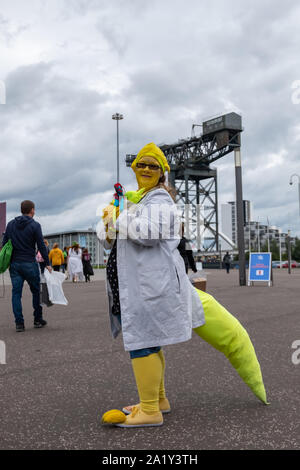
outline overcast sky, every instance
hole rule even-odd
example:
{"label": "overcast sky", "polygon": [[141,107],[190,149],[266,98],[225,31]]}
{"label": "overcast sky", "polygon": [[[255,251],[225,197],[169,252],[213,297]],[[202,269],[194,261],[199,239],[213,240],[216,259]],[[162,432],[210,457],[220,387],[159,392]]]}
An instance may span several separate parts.
{"label": "overcast sky", "polygon": [[[126,167],[124,160],[126,153],[135,153],[147,142],[170,143],[190,136],[192,125],[213,116],[234,110],[242,115],[244,130],[242,137],[243,195],[253,203],[254,219],[266,224],[267,216],[272,224],[300,235],[300,225],[297,178],[291,187],[288,180],[293,173],[300,173],[300,90],[291,88],[300,84],[300,3],[296,0],[209,0],[151,0],[0,0],[0,79],[6,86],[6,104],[0,104],[0,147],[1,151],[0,200],[8,203],[8,219],[18,215],[20,200],[30,199],[36,202],[36,219],[42,223],[44,233],[80,228],[88,228],[97,222],[96,210],[111,201],[116,180],[116,122],[110,118],[114,112],[124,113],[124,120],[120,124],[121,183],[128,189],[136,189],[135,179],[131,169]],[[219,201],[223,203],[235,198],[234,156],[230,154],[214,164],[218,169]]]}

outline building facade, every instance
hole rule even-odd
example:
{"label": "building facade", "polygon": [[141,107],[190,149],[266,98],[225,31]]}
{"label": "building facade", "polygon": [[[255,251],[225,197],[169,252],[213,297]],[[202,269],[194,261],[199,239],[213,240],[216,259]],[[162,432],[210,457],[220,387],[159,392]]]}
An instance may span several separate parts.
{"label": "building facade", "polygon": [[[237,218],[236,203],[235,201],[231,201],[227,204],[231,206],[231,214],[232,234],[232,238],[231,238],[234,243],[237,244]],[[252,209],[250,200],[243,200],[243,208],[244,222],[244,226],[250,222],[252,217],[251,216]]]}
{"label": "building facade", "polygon": [[81,248],[87,248],[91,256],[91,261],[93,265],[105,265],[105,255],[104,250],[102,245],[98,240],[96,232],[91,229],[87,230],[70,231],[48,234],[44,234],[44,238],[48,240],[50,249],[53,247],[54,243],[58,243],[59,247],[62,249],[65,247],[69,247],[75,242],[77,242]]}
{"label": "building facade", "polygon": [[[245,225],[244,229],[245,239],[245,250],[256,251],[260,251],[263,245],[267,245],[273,241],[277,243],[279,249],[281,244],[281,252],[284,253],[287,251],[286,244],[287,233],[283,232],[275,226],[271,226],[260,224],[256,221],[252,221]],[[292,245],[295,243],[295,237],[289,237]]]}
{"label": "building facade", "polygon": [[[235,245],[237,245],[237,220],[236,201],[231,201],[226,204],[221,204],[221,219],[222,231],[228,238],[232,240]],[[243,200],[244,225],[248,224],[251,220],[252,206],[251,202],[247,200]],[[222,244],[222,249],[226,250],[230,250],[231,246],[227,243],[223,241]]]}
{"label": "building facade", "polygon": [[[250,201],[244,199],[243,203],[244,215],[244,231],[245,251],[260,251],[263,246],[274,240],[278,243],[278,249],[280,242],[282,254],[286,252],[286,238],[289,234],[281,232],[281,230],[275,226],[270,226],[261,224],[257,221],[252,221],[252,205]],[[236,205],[235,201],[232,201],[221,205],[221,218],[222,232],[233,241],[237,249],[237,228]],[[232,247],[223,240],[221,243],[222,250],[232,250]],[[291,244],[295,244],[295,238],[291,237]]]}

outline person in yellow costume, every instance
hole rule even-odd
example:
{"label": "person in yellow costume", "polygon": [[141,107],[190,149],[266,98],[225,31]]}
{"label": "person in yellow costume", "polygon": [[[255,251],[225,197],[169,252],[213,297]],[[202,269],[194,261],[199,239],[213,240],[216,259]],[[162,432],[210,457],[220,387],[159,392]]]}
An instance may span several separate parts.
{"label": "person in yellow costume", "polygon": [[165,359],[161,347],[167,345],[189,340],[193,330],[206,341],[225,354],[241,376],[264,403],[266,398],[259,365],[251,342],[246,332],[235,318],[211,296],[194,288],[187,277],[183,260],[177,248],[180,240],[179,232],[180,222],[175,203],[169,188],[165,184],[165,171],[171,171],[163,152],[153,143],[149,143],[140,151],[131,166],[135,173],[139,191],[126,193],[130,207],[113,215],[114,208],[111,204],[103,210],[104,230],[97,233],[106,248],[112,248],[107,265],[107,288],[111,328],[114,338],[122,331],[125,350],[129,350],[140,400],[139,404],[124,407],[123,412],[112,410],[103,414],[102,423],[112,423],[120,427],[159,426],[163,424],[163,413],[170,413],[170,404],[166,396],[164,384]]}

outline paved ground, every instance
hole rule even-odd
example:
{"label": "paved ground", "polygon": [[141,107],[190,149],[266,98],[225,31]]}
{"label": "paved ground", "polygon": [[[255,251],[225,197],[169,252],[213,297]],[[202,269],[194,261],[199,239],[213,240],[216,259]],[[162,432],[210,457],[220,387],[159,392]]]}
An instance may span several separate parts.
{"label": "paved ground", "polygon": [[[11,279],[10,281],[9,271],[7,270],[4,274],[0,274],[0,298],[3,292],[3,284],[4,286],[8,285],[11,285]],[[94,269],[94,275],[92,279],[95,281],[96,280],[104,280],[105,278],[105,269]],[[66,282],[72,282],[68,280],[67,280]]]}
{"label": "paved ground", "polygon": [[164,348],[167,363],[166,383],[172,410],[161,428],[121,429],[101,426],[100,417],[105,410],[136,402],[137,396],[128,353],[124,352],[121,338],[112,342],[108,327],[103,280],[88,284],[65,284],[65,293],[69,301],[69,307],[55,306],[44,311],[49,326],[40,330],[33,329],[29,288],[25,289],[23,297],[26,325],[26,333],[15,333],[10,304],[10,286],[6,287],[6,299],[0,299],[0,340],[5,341],[7,352],[7,365],[0,365],[0,449],[191,449],[300,449],[300,365],[293,365],[291,358],[293,341],[300,340],[300,308],[299,303],[300,269],[291,273],[275,271],[275,287],[239,287],[237,270],[228,275],[223,271],[208,271],[208,290],[238,318],[250,334],[260,361],[270,404],[266,407],[257,400],[223,356],[195,335],[189,342]]}

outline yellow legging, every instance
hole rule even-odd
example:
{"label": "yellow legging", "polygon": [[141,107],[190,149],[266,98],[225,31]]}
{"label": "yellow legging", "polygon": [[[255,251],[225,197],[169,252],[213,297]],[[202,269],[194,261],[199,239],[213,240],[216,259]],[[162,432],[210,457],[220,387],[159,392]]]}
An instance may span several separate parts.
{"label": "yellow legging", "polygon": [[159,399],[165,397],[164,379],[165,361],[163,353],[161,349],[158,353],[154,353],[147,356],[132,359],[132,364],[140,400],[141,408],[142,411],[149,414],[155,413],[159,411]]}
{"label": "yellow legging", "polygon": [[159,399],[165,398],[166,397],[164,381],[165,367],[165,359],[164,354],[162,348],[158,353],[159,356],[162,364],[162,372],[160,385],[159,392]]}

